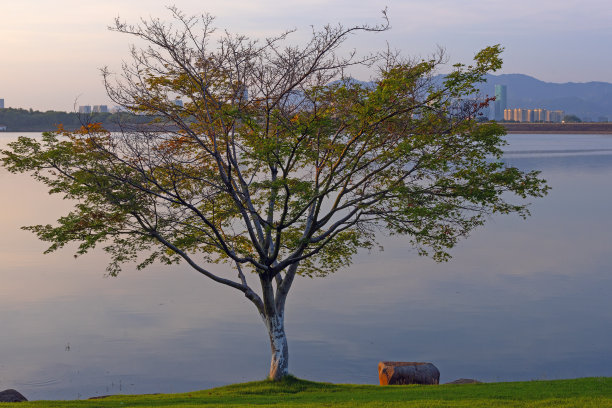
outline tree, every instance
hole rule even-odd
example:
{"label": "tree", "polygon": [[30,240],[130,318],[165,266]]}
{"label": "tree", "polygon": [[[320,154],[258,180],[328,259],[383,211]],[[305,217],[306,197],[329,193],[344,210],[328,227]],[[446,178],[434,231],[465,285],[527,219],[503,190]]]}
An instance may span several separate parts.
{"label": "tree", "polygon": [[[489,47],[476,54],[473,65],[456,64],[441,82],[433,76],[444,61],[441,51],[428,60],[410,60],[390,51],[358,58],[355,52],[343,57],[338,54],[340,45],[353,33],[388,30],[387,20],[380,26],[328,26],[313,32],[309,41],[303,46],[285,46],[289,32],[261,41],[227,33],[215,38],[211,17],[192,18],[171,7],[176,27],[156,19],[132,26],[117,20],[113,29],[148,42],[148,48],[132,48],[132,63],[124,63],[120,77],[102,70],[108,94],[115,103],[132,112],[156,117],[148,126],[124,126],[120,132],[108,132],[98,124],[85,124],[80,130],[45,133],[42,142],[22,137],[4,152],[3,163],[11,172],[32,172],[34,177],[75,203],[73,210],[54,224],[24,227],[51,244],[48,251],[55,251],[70,242],[77,242],[80,255],[101,244],[111,257],[108,273],[115,276],[124,262],[138,260],[139,269],[156,261],[171,264],[183,261],[210,280],[237,289],[253,303],[268,330],[272,354],[269,378],[279,379],[288,374],[288,351],[284,325],[285,302],[296,276],[325,276],[350,263],[352,256],[361,248],[374,248],[378,229],[401,235],[422,254],[441,260],[449,259],[448,249],[493,213],[529,214],[525,203],[508,201],[513,197],[543,196],[548,188],[535,172],[524,173],[501,162],[503,128],[494,123],[477,124],[472,118],[485,103],[456,104],[472,95],[486,73],[501,67],[500,46]],[[345,76],[345,69],[357,64],[377,68],[373,82],[364,84]],[[233,278],[215,270],[215,263],[232,264],[236,274]]]}
{"label": "tree", "polygon": [[563,121],[567,123],[581,123],[582,121],[578,116],[571,114],[564,116]]}
{"label": "tree", "polygon": [[94,112],[87,115],[87,118],[82,114],[57,111],[48,111],[44,112],[15,108],[5,108],[0,110],[0,123],[6,125],[11,132],[39,132],[48,131],[54,129],[60,124],[67,129],[79,129],[85,121],[103,123],[106,129],[115,129],[119,123],[129,121],[132,123],[146,123],[152,119],[144,115],[135,116],[120,112],[115,113],[101,112]]}

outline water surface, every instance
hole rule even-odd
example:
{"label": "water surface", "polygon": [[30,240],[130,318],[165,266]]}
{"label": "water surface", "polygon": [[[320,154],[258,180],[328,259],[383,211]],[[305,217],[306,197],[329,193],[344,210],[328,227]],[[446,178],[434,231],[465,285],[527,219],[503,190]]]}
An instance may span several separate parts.
{"label": "water surface", "polygon": [[[612,376],[612,249],[612,220],[612,137],[603,135],[509,135],[505,160],[522,169],[539,168],[553,189],[548,196],[531,205],[532,216],[526,222],[516,217],[495,217],[452,250],[453,260],[442,265],[416,255],[402,239],[381,237],[385,252],[359,253],[350,267],[324,279],[299,278],[288,298],[287,315],[291,372],[300,377],[318,381],[377,384],[377,364],[379,360],[432,361],[440,369],[442,383],[462,377],[496,381]],[[105,278],[106,257],[100,251],[75,259],[70,248],[44,256],[45,245],[19,226],[51,222],[66,210],[66,203],[26,176],[0,171],[0,389],[16,388],[30,399],[69,399],[119,393],[180,392],[266,377],[270,357],[266,332],[251,303],[234,290],[214,284],[185,266],[155,266],[140,272],[128,265],[118,278]],[[18,134],[0,133],[0,147]]]}

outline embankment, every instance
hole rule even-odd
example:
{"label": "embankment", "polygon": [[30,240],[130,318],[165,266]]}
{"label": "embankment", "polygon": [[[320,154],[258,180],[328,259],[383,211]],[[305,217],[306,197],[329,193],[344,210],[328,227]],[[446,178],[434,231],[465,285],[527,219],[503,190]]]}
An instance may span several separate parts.
{"label": "embankment", "polygon": [[544,134],[548,133],[555,134],[612,134],[612,122],[603,122],[599,123],[501,123],[506,129],[507,133],[512,134]]}

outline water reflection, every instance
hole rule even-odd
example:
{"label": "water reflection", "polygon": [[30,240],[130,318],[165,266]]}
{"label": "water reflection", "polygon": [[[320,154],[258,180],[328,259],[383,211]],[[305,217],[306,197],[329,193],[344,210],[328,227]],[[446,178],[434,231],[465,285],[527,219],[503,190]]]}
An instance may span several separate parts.
{"label": "water reflection", "polygon": [[[299,279],[287,303],[287,325],[291,354],[290,371],[301,377],[323,381],[362,383],[377,383],[376,363],[381,360],[433,361],[440,369],[442,382],[465,376],[490,381],[612,375],[612,298],[608,295],[612,287],[610,244],[612,236],[609,213],[612,191],[612,137],[593,135],[511,135],[505,160],[524,169],[539,168],[553,189],[547,197],[532,204],[532,217],[525,222],[513,217],[496,217],[453,250],[452,262],[441,264],[419,257],[400,240],[382,238],[385,252],[360,253],[351,267],[325,279]],[[97,252],[74,260],[69,249],[43,257],[45,245],[17,227],[27,224],[49,222],[64,211],[66,204],[23,175],[11,175],[0,169],[0,279],[0,389],[17,388],[30,399],[87,397],[112,393],[180,392],[265,377],[269,357],[265,331],[249,301],[230,289],[215,285],[183,266],[169,268],[158,266],[140,272],[128,267],[118,278],[104,278],[105,255]],[[15,135],[1,135],[1,145]]]}

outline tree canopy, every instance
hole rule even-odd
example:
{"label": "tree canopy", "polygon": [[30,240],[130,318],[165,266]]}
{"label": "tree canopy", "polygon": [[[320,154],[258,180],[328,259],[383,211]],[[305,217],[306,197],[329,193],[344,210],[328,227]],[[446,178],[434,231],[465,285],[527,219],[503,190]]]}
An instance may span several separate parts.
{"label": "tree canopy", "polygon": [[572,114],[571,114],[563,116],[563,120],[564,122],[573,123],[579,123],[583,121],[577,116]]}
{"label": "tree canopy", "polygon": [[[115,276],[126,261],[137,261],[140,268],[157,261],[170,264],[183,261],[208,278],[241,291],[254,304],[267,327],[272,347],[271,379],[287,375],[288,353],[284,325],[284,303],[296,275],[324,276],[350,264],[352,256],[361,248],[375,248],[378,231],[405,236],[407,244],[438,260],[448,260],[450,248],[493,213],[529,214],[523,198],[544,196],[547,188],[536,172],[523,172],[502,162],[503,128],[495,123],[477,123],[478,112],[489,101],[473,102],[475,87],[487,73],[501,68],[500,46],[487,47],[476,54],[472,65],[456,64],[441,83],[433,78],[445,60],[441,52],[428,59],[407,59],[389,52],[359,57],[354,52],[341,56],[341,44],[352,33],[388,30],[386,18],[380,26],[328,26],[313,32],[309,42],[303,46],[286,45],[291,32],[258,41],[237,34],[216,35],[209,15],[194,19],[171,7],[175,26],[155,19],[131,27],[118,19],[113,29],[148,42],[148,48],[132,48],[132,61],[124,64],[121,75],[103,71],[108,94],[114,102],[132,112],[156,117],[146,126],[127,126],[113,133],[94,123],[77,130],[45,133],[42,140],[20,138],[4,152],[3,163],[11,172],[30,172],[54,192],[74,201],[74,209],[54,224],[25,227],[50,243],[49,252],[77,241],[79,255],[101,244],[111,257],[108,273]],[[355,81],[345,73],[353,65],[368,65],[375,73],[370,83]],[[235,269],[234,277],[216,271],[216,263],[228,263]]]}

